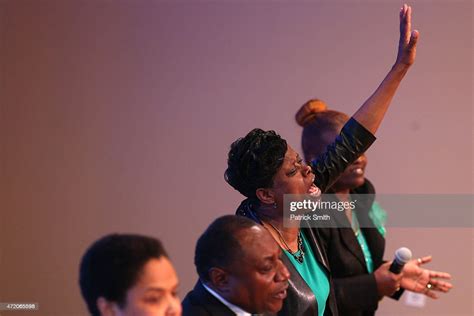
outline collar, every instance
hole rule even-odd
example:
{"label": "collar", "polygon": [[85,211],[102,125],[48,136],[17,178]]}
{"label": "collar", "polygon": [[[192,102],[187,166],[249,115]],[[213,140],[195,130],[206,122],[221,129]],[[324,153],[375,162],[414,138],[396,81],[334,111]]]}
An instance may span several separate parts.
{"label": "collar", "polygon": [[217,293],[202,282],[201,283],[206,290],[223,304],[227,307],[238,316],[251,316],[251,314],[245,311],[239,307],[230,303]]}

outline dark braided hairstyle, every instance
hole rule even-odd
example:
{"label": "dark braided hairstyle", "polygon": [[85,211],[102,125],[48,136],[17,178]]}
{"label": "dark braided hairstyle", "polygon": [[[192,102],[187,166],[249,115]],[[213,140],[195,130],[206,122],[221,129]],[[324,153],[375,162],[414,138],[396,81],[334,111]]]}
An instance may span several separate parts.
{"label": "dark braided hairstyle", "polygon": [[228,167],[225,173],[225,180],[235,189],[248,198],[257,200],[256,191],[259,188],[268,188],[273,186],[273,178],[281,166],[287,150],[287,142],[274,131],[266,131],[256,128],[251,131],[244,137],[237,140],[231,145],[228,157]]}

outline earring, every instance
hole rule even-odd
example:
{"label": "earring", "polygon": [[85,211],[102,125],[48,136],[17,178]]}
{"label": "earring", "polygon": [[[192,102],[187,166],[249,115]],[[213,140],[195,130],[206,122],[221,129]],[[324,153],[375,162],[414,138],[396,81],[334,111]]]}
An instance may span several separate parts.
{"label": "earring", "polygon": [[277,208],[277,204],[275,201],[273,204],[273,208],[276,209]]}

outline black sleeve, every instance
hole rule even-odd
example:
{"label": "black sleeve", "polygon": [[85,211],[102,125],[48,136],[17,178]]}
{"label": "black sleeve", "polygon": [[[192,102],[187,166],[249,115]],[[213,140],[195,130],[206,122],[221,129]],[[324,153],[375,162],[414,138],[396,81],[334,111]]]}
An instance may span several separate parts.
{"label": "black sleeve", "polygon": [[405,289],[403,288],[401,288],[393,294],[390,298],[391,298],[398,301],[404,292]]}
{"label": "black sleeve", "polygon": [[336,181],[339,176],[346,168],[349,165],[357,159],[360,155],[364,153],[375,140],[375,136],[366,129],[354,119],[352,117],[344,126],[336,140],[326,148],[326,151],[311,162],[312,169],[316,176],[315,180],[315,184],[323,193]]}

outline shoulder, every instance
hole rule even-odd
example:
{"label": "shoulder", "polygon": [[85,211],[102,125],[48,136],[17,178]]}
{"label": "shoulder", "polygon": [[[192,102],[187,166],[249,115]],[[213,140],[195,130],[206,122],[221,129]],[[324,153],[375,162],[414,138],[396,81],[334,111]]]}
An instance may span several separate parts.
{"label": "shoulder", "polygon": [[206,290],[202,285],[199,280],[194,289],[187,294],[182,303],[183,312],[182,315],[185,316],[230,316],[234,314],[223,304],[219,301]]}
{"label": "shoulder", "polygon": [[204,288],[200,283],[199,280],[194,289],[187,293],[187,294],[182,302],[183,312],[183,316],[200,315],[211,315],[206,311],[205,306],[209,300],[209,298]]}
{"label": "shoulder", "polygon": [[204,306],[199,304],[199,302],[195,302],[189,295],[192,293],[188,293],[188,294],[185,298],[182,303],[182,315],[185,316],[206,316],[211,315],[204,307]]}

